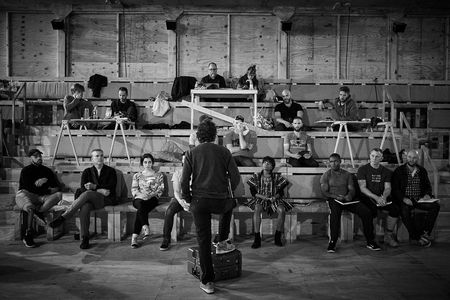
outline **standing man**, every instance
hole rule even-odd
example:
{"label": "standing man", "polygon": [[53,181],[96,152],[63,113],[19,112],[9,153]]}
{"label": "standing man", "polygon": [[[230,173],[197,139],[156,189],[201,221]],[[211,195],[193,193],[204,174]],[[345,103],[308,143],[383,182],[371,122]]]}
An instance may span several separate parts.
{"label": "standing man", "polygon": [[[394,171],[392,179],[392,195],[396,203],[400,204],[402,220],[409,232],[410,240],[417,241],[418,244],[424,247],[431,247],[431,232],[433,228],[440,209],[440,205],[438,201],[431,202],[433,197],[431,184],[426,169],[417,164],[419,156],[417,151],[412,150],[407,153],[407,163],[400,166]],[[427,211],[423,228],[416,228],[415,217],[413,213],[414,208]]]}
{"label": "standing man", "polygon": [[377,216],[379,210],[383,210],[388,212],[388,216],[386,220],[386,225],[385,229],[384,242],[392,247],[399,247],[396,236],[397,236],[396,231],[394,232],[400,213],[400,209],[397,204],[392,201],[391,194],[391,180],[392,172],[380,164],[383,157],[382,150],[378,148],[375,148],[370,151],[370,163],[367,164],[359,168],[357,174],[358,183],[361,191],[361,200],[371,209],[373,218]]}
{"label": "standing man", "polygon": [[223,254],[234,250],[235,246],[227,242],[232,214],[235,203],[231,197],[229,189],[234,190],[240,181],[239,171],[229,151],[224,147],[214,144],[217,132],[215,124],[209,120],[198,124],[197,137],[201,144],[187,152],[181,178],[181,194],[183,199],[190,204],[197,232],[197,239],[199,246],[199,256],[202,273],[200,287],[204,291],[209,294],[214,293],[214,272],[211,253],[211,214],[221,214],[219,222],[219,242],[216,247],[216,254]]}
{"label": "standing man", "polygon": [[216,73],[218,69],[216,63],[212,62],[210,62],[208,66],[208,75],[204,76],[200,81],[200,85],[205,85],[211,83],[217,83],[219,86],[219,88],[226,88],[225,78],[220,75]]}
{"label": "standing man", "polygon": [[[137,111],[136,104],[128,98],[128,89],[125,87],[120,87],[118,91],[118,99],[112,100],[111,106],[112,116],[115,116],[123,118],[128,118],[132,122],[137,122]],[[114,129],[115,122],[108,125],[106,129]]]}
{"label": "standing man", "polygon": [[32,226],[33,217],[42,226],[46,225],[45,217],[44,214],[61,200],[63,194],[58,190],[60,189],[59,182],[52,170],[42,165],[42,152],[37,149],[31,149],[28,154],[31,160],[31,164],[25,167],[21,170],[19,182],[19,188],[15,198],[16,205],[22,210],[28,213],[27,226],[23,240],[25,246],[29,248],[33,248],[36,246],[33,239]]}
{"label": "standing man", "polygon": [[226,147],[231,153],[238,167],[239,166],[256,166],[256,163],[252,159],[252,154],[251,150],[253,149],[255,142],[255,133],[251,131],[247,127],[244,122],[244,117],[238,114],[235,118],[234,127],[225,135],[223,143],[227,146]]}
{"label": "standing man", "polygon": [[278,131],[283,131],[292,130],[292,123],[294,118],[297,117],[303,118],[303,109],[301,105],[292,101],[291,92],[286,89],[282,91],[283,103],[276,105],[274,110],[275,114],[274,115],[276,123],[275,130]]}
{"label": "standing man", "polygon": [[311,148],[311,144],[310,139],[306,133],[306,132],[302,130],[303,126],[302,118],[298,116],[293,118],[292,126],[294,131],[287,134],[284,139],[284,154],[288,158],[287,163],[294,167],[318,167],[319,165],[317,161],[312,157]]}
{"label": "standing man", "polygon": [[[380,248],[374,240],[374,231],[372,214],[369,208],[355,198],[355,188],[352,174],[347,171],[340,168],[341,158],[338,153],[334,153],[329,156],[330,169],[325,172],[321,177],[320,181],[322,194],[323,194],[328,202],[330,210],[330,239],[327,251],[333,254],[336,250],[336,245],[340,228],[340,222],[342,211],[347,210],[359,216],[361,219],[363,226],[363,230],[367,243],[367,249],[378,251]],[[344,204],[348,202],[356,202],[352,204]]]}
{"label": "standing man", "polygon": [[102,208],[107,205],[114,205],[116,202],[116,189],[117,179],[115,169],[104,164],[104,157],[103,150],[99,149],[95,149],[91,151],[91,158],[93,166],[84,170],[82,174],[80,187],[76,192],[74,201],[61,216],[52,221],[49,225],[54,228],[60,226],[65,220],[70,219],[79,209],[80,223],[80,230],[82,241],[80,245],[81,250],[90,248],[89,240],[90,211]]}

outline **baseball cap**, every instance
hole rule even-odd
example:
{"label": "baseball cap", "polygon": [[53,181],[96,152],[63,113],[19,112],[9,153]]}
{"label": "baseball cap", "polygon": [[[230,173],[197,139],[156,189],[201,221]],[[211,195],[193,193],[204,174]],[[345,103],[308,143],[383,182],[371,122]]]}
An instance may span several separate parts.
{"label": "baseball cap", "polygon": [[237,115],[235,118],[235,120],[239,120],[243,122],[244,122],[244,117],[241,115]]}
{"label": "baseball cap", "polygon": [[42,155],[43,154],[40,150],[36,149],[31,149],[28,153],[28,155],[29,157],[34,156],[40,154]]}

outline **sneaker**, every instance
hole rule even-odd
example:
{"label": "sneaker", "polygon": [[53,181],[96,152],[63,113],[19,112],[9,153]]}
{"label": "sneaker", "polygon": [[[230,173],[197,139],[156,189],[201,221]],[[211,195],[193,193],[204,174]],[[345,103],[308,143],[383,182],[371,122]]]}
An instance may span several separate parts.
{"label": "sneaker", "polygon": [[384,237],[384,243],[390,246],[391,247],[398,247],[399,245],[400,244],[396,241],[393,233],[386,233]]}
{"label": "sneaker", "polygon": [[63,216],[60,216],[58,217],[49,223],[48,225],[53,228],[56,228],[60,226],[64,223],[65,219]]}
{"label": "sneaker", "polygon": [[205,284],[204,285],[201,281],[200,284],[200,288],[205,292],[208,294],[210,294],[214,293],[214,282],[209,282]]}
{"label": "sneaker", "polygon": [[336,251],[336,242],[334,241],[330,241],[328,246],[327,251],[329,253],[335,253]]}
{"label": "sneaker", "polygon": [[88,249],[90,247],[89,242],[89,237],[85,236],[83,236],[82,239],[82,241],[80,245],[80,249]]}
{"label": "sneaker", "polygon": [[34,242],[32,234],[30,230],[27,230],[22,240],[24,244],[27,248],[35,248],[36,246],[35,242]]}
{"label": "sneaker", "polygon": [[47,221],[46,223],[45,217],[43,213],[38,211],[35,211],[33,217],[35,221],[36,221],[38,225],[43,226],[47,226]]}
{"label": "sneaker", "polygon": [[150,236],[150,230],[148,225],[144,225],[142,228],[143,234],[143,240],[145,240],[149,238]]}
{"label": "sneaker", "polygon": [[223,242],[219,242],[216,246],[216,254],[225,254],[233,251],[236,249],[235,245],[227,241],[221,241]]}
{"label": "sneaker", "polygon": [[137,237],[132,237],[131,242],[131,247],[134,249],[138,248],[139,246],[137,239]]}
{"label": "sneaker", "polygon": [[159,251],[167,251],[169,248],[170,242],[168,240],[164,239],[159,249],[161,250]]}
{"label": "sneaker", "polygon": [[426,238],[427,240],[432,241],[433,239],[433,238],[429,233],[425,231],[422,236]]}
{"label": "sneaker", "polygon": [[422,235],[418,241],[418,244],[423,247],[427,248],[431,246],[431,241],[426,238],[425,235]]}
{"label": "sneaker", "polygon": [[378,244],[374,241],[370,241],[366,243],[368,244],[367,245],[366,247],[371,250],[376,251],[380,251],[381,249]]}

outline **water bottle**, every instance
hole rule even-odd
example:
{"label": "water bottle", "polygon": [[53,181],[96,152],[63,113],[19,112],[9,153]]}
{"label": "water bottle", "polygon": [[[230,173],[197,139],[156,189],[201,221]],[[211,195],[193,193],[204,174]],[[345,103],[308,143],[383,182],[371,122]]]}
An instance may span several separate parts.
{"label": "water bottle", "polygon": [[98,119],[98,116],[97,107],[96,105],[93,109],[92,115],[93,119]]}
{"label": "water bottle", "polygon": [[89,113],[89,108],[85,108],[84,111],[84,119],[89,119],[90,114]]}
{"label": "water bottle", "polygon": [[250,82],[249,89],[252,90],[254,89],[253,81],[251,79]]}

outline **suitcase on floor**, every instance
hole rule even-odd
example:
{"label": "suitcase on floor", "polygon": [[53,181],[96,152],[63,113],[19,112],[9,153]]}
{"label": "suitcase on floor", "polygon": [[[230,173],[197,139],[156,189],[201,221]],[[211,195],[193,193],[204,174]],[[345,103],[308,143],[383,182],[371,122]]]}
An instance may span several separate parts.
{"label": "suitcase on floor", "polygon": [[[240,277],[242,272],[242,256],[241,252],[237,249],[231,252],[224,254],[216,255],[214,247],[211,252],[215,276],[215,281],[230,279]],[[200,280],[201,274],[200,261],[199,256],[198,247],[190,247],[187,252],[187,272]]]}

